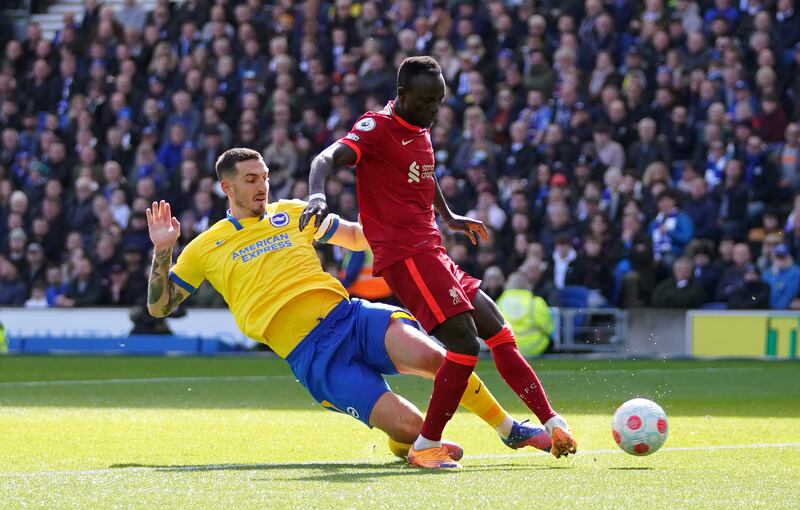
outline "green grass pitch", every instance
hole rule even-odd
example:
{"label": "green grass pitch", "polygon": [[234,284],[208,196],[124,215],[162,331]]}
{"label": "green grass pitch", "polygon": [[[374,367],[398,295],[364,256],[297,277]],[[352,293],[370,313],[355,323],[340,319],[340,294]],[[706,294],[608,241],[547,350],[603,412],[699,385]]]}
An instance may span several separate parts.
{"label": "green grass pitch", "polygon": [[[0,508],[488,508],[798,508],[800,504],[800,362],[589,361],[536,360],[534,364],[556,408],[569,419],[579,442],[579,454],[558,460],[532,450],[514,452],[506,448],[486,425],[461,409],[446,430],[446,436],[465,446],[464,469],[458,472],[425,472],[410,468],[390,455],[382,432],[370,430],[348,416],[329,412],[313,402],[282,361],[268,358],[0,357]],[[610,419],[617,405],[636,396],[650,397],[664,408],[670,419],[670,436],[664,448],[653,456],[638,458],[619,452],[610,435]],[[488,361],[482,361],[477,370],[508,410],[520,419],[533,417],[505,386]],[[394,388],[424,408],[432,383],[412,377],[389,378]]]}

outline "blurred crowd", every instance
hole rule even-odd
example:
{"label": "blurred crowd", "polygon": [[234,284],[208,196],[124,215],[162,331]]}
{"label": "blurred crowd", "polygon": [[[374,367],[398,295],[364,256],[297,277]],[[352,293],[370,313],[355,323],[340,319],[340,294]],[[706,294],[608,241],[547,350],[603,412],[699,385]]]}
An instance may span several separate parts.
{"label": "blurred crowd", "polygon": [[[444,235],[448,252],[467,272],[483,279],[485,291],[497,298],[514,272],[515,287],[528,288],[557,306],[566,287],[585,288],[588,306],[800,308],[800,128],[800,15],[793,0],[646,0],[364,1],[160,0],[150,13],[129,0],[118,10],[87,0],[82,13],[65,15],[63,28],[49,41],[34,22],[18,40],[7,26],[0,33],[0,305],[59,306],[131,305],[144,302],[150,251],[144,209],[153,199],[168,199],[182,226],[181,247],[225,214],[225,199],[212,172],[215,158],[228,147],[245,146],[261,151],[270,168],[271,200],[306,197],[309,162],[325,146],[343,136],[363,110],[378,110],[394,96],[396,67],[408,55],[431,54],[440,62],[449,89],[432,134],[440,185],[453,210],[479,218],[490,227],[491,240],[474,248],[461,236]],[[327,182],[330,209],[351,220],[358,216],[353,169],[342,170]],[[200,306],[224,305],[218,294],[204,287],[191,300]],[[324,267],[337,272],[338,251],[320,249]]]}

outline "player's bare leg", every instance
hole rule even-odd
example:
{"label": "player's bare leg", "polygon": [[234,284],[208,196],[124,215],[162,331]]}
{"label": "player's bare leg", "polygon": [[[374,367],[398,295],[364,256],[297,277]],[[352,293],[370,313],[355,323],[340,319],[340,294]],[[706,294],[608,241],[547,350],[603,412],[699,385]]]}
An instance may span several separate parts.
{"label": "player's bare leg", "polygon": [[[551,442],[549,436],[543,427],[516,421],[498,402],[484,382],[474,372],[470,376],[467,387],[461,399],[460,404],[492,427],[507,446],[513,449],[529,446],[545,451],[551,451]],[[395,366],[400,373],[415,375],[430,379],[434,378],[445,357],[445,351],[435,342],[416,328],[399,320],[393,320],[387,329],[386,342],[387,353]],[[396,456],[402,451],[402,446],[389,444]],[[405,448],[406,454],[410,446]]]}
{"label": "player's bare leg", "polygon": [[577,451],[577,444],[565,420],[552,409],[542,386],[532,367],[519,352],[511,329],[507,326],[501,313],[495,303],[480,290],[472,301],[474,308],[472,315],[479,333],[491,350],[498,371],[507,383],[533,412],[545,427],[552,441],[551,453],[557,458]]}
{"label": "player's bare leg", "polygon": [[[417,407],[403,397],[388,390],[378,399],[371,412],[369,418],[370,425],[385,432],[389,438],[389,445],[391,452],[401,458],[406,458],[409,448],[418,435],[423,423],[423,416]],[[458,444],[442,440],[442,446],[447,452],[450,459],[457,461],[463,457],[463,449]]]}
{"label": "player's bare leg", "polygon": [[456,463],[447,461],[447,454],[441,443],[442,432],[445,426],[455,413],[476,364],[479,345],[474,322],[468,313],[461,313],[446,320],[436,328],[436,336],[444,343],[448,350],[442,363],[436,374],[432,395],[421,431],[408,454],[409,463],[418,467],[431,468],[444,468],[461,467]]}

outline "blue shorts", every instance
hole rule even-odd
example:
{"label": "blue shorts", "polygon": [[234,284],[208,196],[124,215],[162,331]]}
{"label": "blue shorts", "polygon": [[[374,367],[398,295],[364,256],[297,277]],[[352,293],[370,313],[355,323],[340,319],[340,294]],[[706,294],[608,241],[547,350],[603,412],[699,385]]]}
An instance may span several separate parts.
{"label": "blue shorts", "polygon": [[381,374],[396,374],[397,370],[390,359],[385,347],[385,334],[392,316],[406,319],[410,316],[400,308],[353,298],[349,301],[343,300],[298,344],[286,358],[294,374],[301,383],[319,403],[330,410],[349,414],[368,425],[371,411],[378,399],[391,389]]}

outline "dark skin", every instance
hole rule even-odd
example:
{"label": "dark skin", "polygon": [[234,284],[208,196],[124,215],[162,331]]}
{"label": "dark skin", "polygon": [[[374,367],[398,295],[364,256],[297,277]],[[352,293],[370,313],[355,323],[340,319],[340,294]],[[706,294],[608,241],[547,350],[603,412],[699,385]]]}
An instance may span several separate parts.
{"label": "dark skin", "polygon": [[[477,355],[480,348],[478,337],[490,338],[501,330],[505,322],[497,306],[482,290],[471,300],[475,310],[448,318],[431,331],[450,351],[462,354]],[[430,127],[436,119],[439,107],[445,95],[445,83],[441,74],[435,75],[424,74],[413,77],[405,87],[398,87],[394,107],[396,115],[412,125]],[[309,182],[310,194],[324,193],[326,177],[341,167],[355,165],[357,158],[355,151],[345,144],[336,142],[324,150],[312,161]],[[451,231],[463,232],[473,244],[477,244],[476,232],[484,242],[489,239],[485,224],[477,220],[455,214],[450,209],[434,176],[435,184],[434,208]],[[300,218],[300,231],[312,222],[317,228],[328,213],[326,201],[320,198],[311,199]]]}

